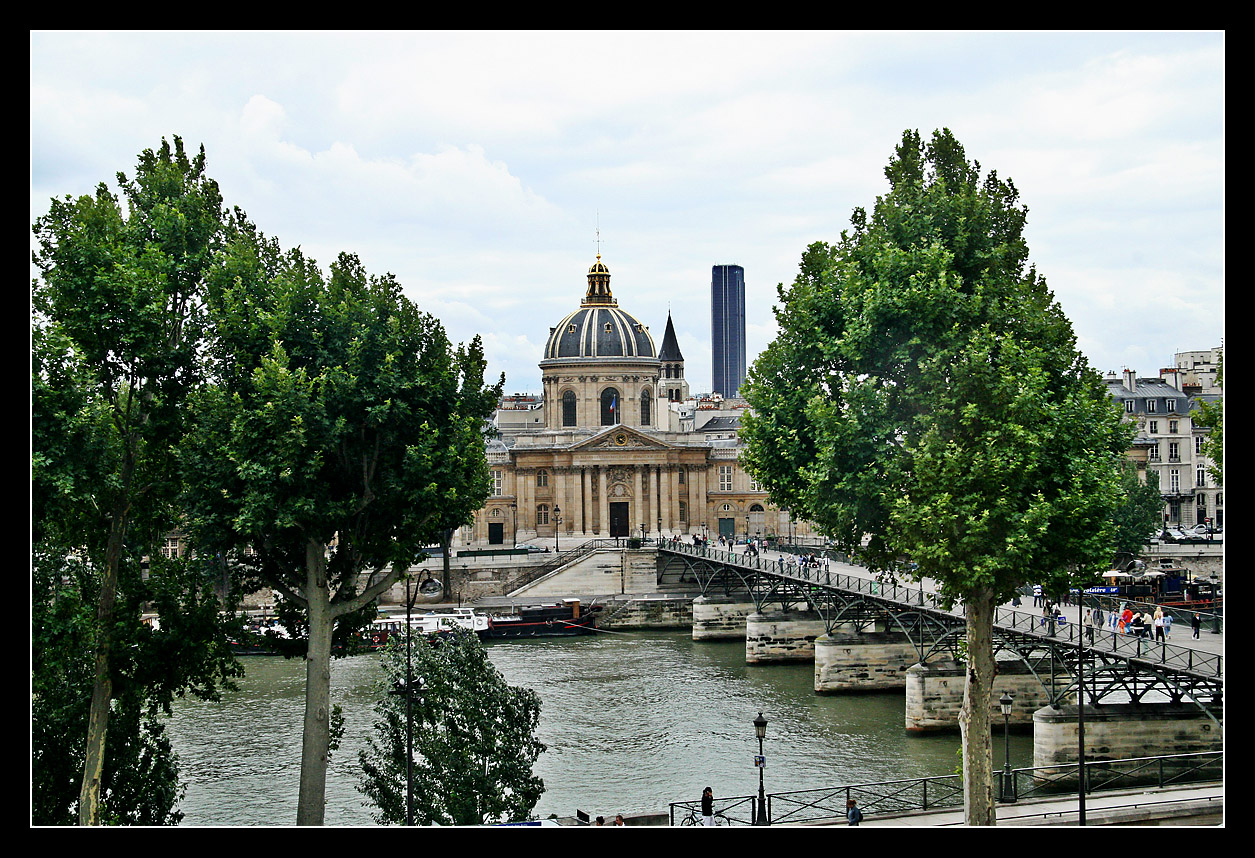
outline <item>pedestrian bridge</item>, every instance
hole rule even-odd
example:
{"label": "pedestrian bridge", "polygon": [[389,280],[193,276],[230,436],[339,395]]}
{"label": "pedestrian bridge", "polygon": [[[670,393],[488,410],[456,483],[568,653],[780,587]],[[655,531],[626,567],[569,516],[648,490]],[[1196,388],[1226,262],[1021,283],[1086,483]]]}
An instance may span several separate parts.
{"label": "pedestrian bridge", "polygon": [[[907,586],[887,578],[877,579],[861,568],[828,560],[814,564],[800,563],[797,557],[771,552],[749,553],[669,541],[659,545],[659,579],[695,585],[706,598],[749,603],[758,615],[804,613],[816,617],[829,640],[870,632],[895,634],[913,650],[912,656],[922,668],[935,663],[962,663],[966,632],[962,605],[952,605],[924,585]],[[1218,728],[1224,683],[1223,656],[1202,647],[1159,642],[1081,624],[1079,608],[1071,620],[1048,619],[1029,611],[1006,606],[995,609],[994,644],[1000,672],[1017,662],[1040,685],[1045,702],[1057,708],[1078,698],[1082,676],[1085,705],[1161,703],[1197,705]]]}

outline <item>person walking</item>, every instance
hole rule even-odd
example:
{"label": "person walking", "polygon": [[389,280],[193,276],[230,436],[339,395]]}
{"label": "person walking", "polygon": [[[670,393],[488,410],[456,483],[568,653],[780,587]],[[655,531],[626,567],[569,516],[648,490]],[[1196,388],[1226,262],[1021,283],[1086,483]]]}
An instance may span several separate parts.
{"label": "person walking", "polygon": [[1041,584],[1035,584],[1033,587],[1033,603],[1034,607],[1042,607],[1043,590]]}
{"label": "person walking", "polygon": [[713,796],[713,789],[709,786],[704,789],[701,799],[701,805],[703,824],[705,826],[713,827],[715,823],[714,819]]}
{"label": "person walking", "polygon": [[1162,608],[1157,608],[1154,614],[1153,621],[1154,634],[1156,642],[1162,642],[1165,640],[1164,615]]}
{"label": "person walking", "polygon": [[1198,640],[1200,636],[1201,626],[1201,615],[1196,611],[1191,618],[1192,639]]}
{"label": "person walking", "polygon": [[863,819],[863,815],[857,804],[856,800],[850,798],[847,802],[847,809],[846,813],[848,825],[853,826],[859,825]]}
{"label": "person walking", "polygon": [[1163,619],[1163,626],[1166,639],[1170,641],[1171,639],[1171,632],[1172,618],[1173,616],[1171,612],[1165,612]]}

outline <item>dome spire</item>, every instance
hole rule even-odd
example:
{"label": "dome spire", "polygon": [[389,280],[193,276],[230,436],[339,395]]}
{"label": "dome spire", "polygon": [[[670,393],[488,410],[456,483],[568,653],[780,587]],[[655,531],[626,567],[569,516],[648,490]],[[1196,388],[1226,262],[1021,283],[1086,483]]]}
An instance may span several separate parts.
{"label": "dome spire", "polygon": [[589,268],[588,275],[588,285],[586,295],[581,304],[582,307],[597,306],[617,306],[617,301],[613,296],[610,289],[610,273],[608,267],[602,262],[600,253],[598,253],[594,265]]}

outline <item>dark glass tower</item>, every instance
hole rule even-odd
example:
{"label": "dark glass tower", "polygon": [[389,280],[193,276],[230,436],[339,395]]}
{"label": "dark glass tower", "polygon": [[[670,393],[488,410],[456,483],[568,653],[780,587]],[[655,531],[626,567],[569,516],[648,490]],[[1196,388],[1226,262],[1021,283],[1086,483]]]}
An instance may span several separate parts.
{"label": "dark glass tower", "polygon": [[744,272],[740,265],[715,265],[712,269],[711,304],[712,312],[712,389],[727,398],[736,396],[745,379],[746,369]]}

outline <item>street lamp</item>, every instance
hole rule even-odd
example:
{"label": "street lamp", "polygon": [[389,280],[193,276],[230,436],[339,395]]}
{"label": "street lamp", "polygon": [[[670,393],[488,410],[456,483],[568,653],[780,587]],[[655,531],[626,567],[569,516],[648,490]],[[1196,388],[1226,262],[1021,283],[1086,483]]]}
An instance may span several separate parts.
{"label": "street lamp", "polygon": [[1004,767],[1003,771],[1002,798],[1004,802],[1016,802],[1014,782],[1009,763],[1009,717],[1012,708],[1013,698],[1009,693],[1004,692],[998,701],[1004,718]]}
{"label": "street lamp", "polygon": [[761,712],[753,722],[754,727],[759,746],[759,753],[756,764],[759,769],[759,784],[758,805],[754,825],[764,826],[770,824],[766,810],[763,771],[765,767],[765,758],[763,752],[763,741],[765,737],[768,723]]}
{"label": "street lamp", "polygon": [[562,520],[560,507],[555,504],[553,511],[553,515],[555,530],[555,553],[559,553],[559,546],[558,542],[560,527]]}

